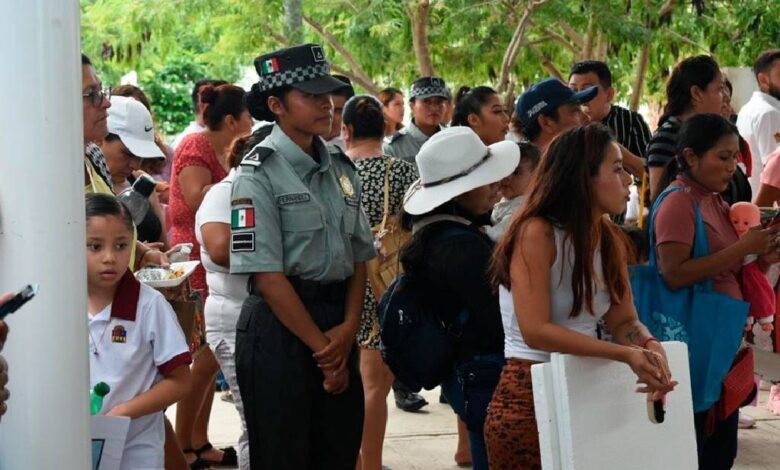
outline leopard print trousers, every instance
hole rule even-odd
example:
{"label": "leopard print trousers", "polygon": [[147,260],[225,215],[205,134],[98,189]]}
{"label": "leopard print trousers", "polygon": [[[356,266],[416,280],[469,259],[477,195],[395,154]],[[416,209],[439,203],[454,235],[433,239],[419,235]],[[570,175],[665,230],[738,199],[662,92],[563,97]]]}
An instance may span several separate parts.
{"label": "leopard print trousers", "polygon": [[501,374],[500,380],[488,408],[484,431],[490,470],[541,470],[541,460],[531,378],[531,365],[536,362],[509,358]]}

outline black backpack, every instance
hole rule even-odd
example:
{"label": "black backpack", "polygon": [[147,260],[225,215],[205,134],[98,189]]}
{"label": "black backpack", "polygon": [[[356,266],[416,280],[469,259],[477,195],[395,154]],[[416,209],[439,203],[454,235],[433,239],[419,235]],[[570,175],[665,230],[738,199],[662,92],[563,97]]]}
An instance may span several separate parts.
{"label": "black backpack", "polygon": [[[387,288],[378,304],[378,313],[381,339],[380,348],[383,359],[395,376],[413,391],[418,392],[422,387],[430,391],[451,376],[455,363],[455,343],[462,333],[463,328],[469,317],[469,311],[464,309],[451,321],[447,322],[441,319],[438,313],[426,307],[422,299],[423,287],[414,278],[402,272]],[[445,230],[439,240],[457,232],[464,232],[466,228],[455,227]]]}

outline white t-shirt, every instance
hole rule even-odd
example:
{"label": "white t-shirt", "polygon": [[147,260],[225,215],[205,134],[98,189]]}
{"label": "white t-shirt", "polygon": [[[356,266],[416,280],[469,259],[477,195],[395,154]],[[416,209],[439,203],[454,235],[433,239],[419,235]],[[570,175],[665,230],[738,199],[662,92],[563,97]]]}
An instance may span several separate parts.
{"label": "white t-shirt", "polygon": [[182,132],[178,134],[171,145],[174,151],[181,141],[188,135],[204,131],[206,128],[202,126],[195,121],[192,121]]}
{"label": "white t-shirt", "polygon": [[[170,305],[161,294],[152,288],[141,284],[137,299],[129,293],[132,289],[120,289],[115,297],[114,302],[95,315],[88,318],[90,337],[90,391],[98,381],[109,385],[110,391],[105,397],[100,414],[105,414],[118,405],[146,392],[163,379],[164,375],[183,365],[191,363],[191,356],[182,330]],[[165,433],[163,415],[162,411],[131,420],[120,469],[163,469]]]}
{"label": "white t-shirt", "polygon": [[737,125],[740,134],[749,144],[752,155],[752,173],[750,179],[750,183],[754,198],[758,193],[760,182],[760,177],[763,167],[767,164],[769,155],[777,149],[780,142],[780,101],[768,94],[759,91],[755,91],[748,102],[739,110]]}
{"label": "white t-shirt", "polygon": [[[556,258],[550,270],[550,318],[553,323],[592,337],[597,337],[596,329],[598,321],[605,315],[611,306],[610,294],[603,283],[603,271],[600,251],[596,252],[593,260],[597,289],[593,298],[594,315],[591,315],[585,305],[577,317],[569,318],[574,300],[571,281],[573,271],[574,251],[570,241],[564,240],[566,232],[554,226],[554,232],[556,247]],[[516,358],[547,363],[550,359],[550,353],[530,348],[524,341],[516,316],[511,292],[502,285],[499,289],[499,301],[505,337],[505,357]]]}
{"label": "white t-shirt", "polygon": [[206,223],[218,223],[231,224],[231,188],[236,172],[233,168],[226,178],[213,186],[206,194],[196,214],[195,231],[197,240],[201,248],[201,261],[206,271],[206,279],[209,290],[209,296],[206,301],[204,312],[207,332],[218,332],[227,334],[230,338],[234,338],[236,325],[242,304],[248,295],[247,286],[250,275],[229,274],[229,269],[212,262],[204,243],[201,228]]}

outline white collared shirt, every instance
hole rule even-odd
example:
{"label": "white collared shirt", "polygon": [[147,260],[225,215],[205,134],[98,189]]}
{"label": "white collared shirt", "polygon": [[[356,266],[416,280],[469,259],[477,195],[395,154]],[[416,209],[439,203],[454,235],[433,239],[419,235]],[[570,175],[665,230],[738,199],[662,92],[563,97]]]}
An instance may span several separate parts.
{"label": "white collared shirt", "polygon": [[[136,300],[133,294],[126,295],[118,291],[113,303],[89,318],[90,346],[90,391],[98,381],[109,385],[110,391],[105,398],[99,414],[105,414],[115,407],[149,390],[167,374],[180,366],[191,363],[191,356],[182,330],[170,305],[161,294],[152,288],[142,284]],[[162,411],[131,420],[120,469],[163,469],[165,436],[163,415]]]}
{"label": "white collared shirt", "polygon": [[757,195],[760,183],[760,177],[763,167],[767,164],[769,155],[777,149],[780,142],[780,101],[770,95],[760,91],[755,91],[748,102],[740,109],[737,121],[737,126],[741,136],[749,143],[752,155],[752,173],[750,179],[750,183],[753,195]]}

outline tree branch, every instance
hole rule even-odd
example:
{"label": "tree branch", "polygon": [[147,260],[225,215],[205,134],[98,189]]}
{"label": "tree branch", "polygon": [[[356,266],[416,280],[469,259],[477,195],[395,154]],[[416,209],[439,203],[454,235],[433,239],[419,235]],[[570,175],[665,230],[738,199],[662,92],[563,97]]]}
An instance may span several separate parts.
{"label": "tree branch", "polygon": [[635,82],[633,86],[632,93],[629,103],[629,109],[633,111],[637,110],[639,106],[639,102],[642,94],[644,81],[647,69],[649,58],[649,42],[646,42],[641,50]]}
{"label": "tree branch", "polygon": [[585,41],[581,34],[580,34],[567,22],[562,20],[558,21],[558,25],[563,29],[564,33],[576,43],[580,48],[584,47]]}
{"label": "tree branch", "polygon": [[670,14],[676,5],[677,1],[678,0],[667,0],[665,4],[663,5],[662,6],[659,12],[659,18],[662,18]]}
{"label": "tree branch", "polygon": [[525,31],[527,27],[533,12],[548,0],[537,0],[529,2],[517,26],[510,42],[506,50],[503,58],[497,91],[499,95],[503,94],[508,90],[510,70],[514,67],[518,55]]}
{"label": "tree branch", "polygon": [[[640,52],[639,62],[637,67],[637,71],[631,97],[629,103],[630,109],[635,111],[638,108],[643,90],[643,86],[649,60],[650,42],[648,39],[645,43]],[[648,21],[647,28],[651,30],[656,30],[662,19],[671,14],[678,0],[667,0],[659,11],[658,16]]]}
{"label": "tree branch", "polygon": [[555,39],[553,36],[547,35],[526,43],[528,45],[537,45],[545,43]]}
{"label": "tree branch", "polygon": [[287,37],[274,31],[268,31],[267,34],[273,39],[281,45],[285,47],[289,46],[290,44]]}
{"label": "tree branch", "polygon": [[321,25],[310,17],[303,15],[304,21],[316,31],[330,46],[334,48],[354,72],[352,75],[356,78],[355,82],[358,82],[368,91],[375,94],[378,88],[371,77],[365,72],[351,53],[329,32]]}
{"label": "tree branch", "polygon": [[409,18],[411,25],[413,44],[414,51],[418,62],[418,66],[421,76],[433,76],[435,73],[432,63],[428,39],[427,25],[429,16],[430,6],[429,0],[415,0],[415,4],[405,9]]}
{"label": "tree branch", "polygon": [[542,66],[547,70],[550,75],[559,79],[563,81],[563,76],[557,68],[547,56],[536,46],[530,46],[529,44],[530,49],[537,55],[539,56],[542,61]]}
{"label": "tree branch", "polygon": [[[547,34],[542,39],[548,40],[552,39],[555,40],[561,44],[566,48],[576,55],[582,51],[580,49],[562,35],[549,27],[541,27],[542,31]],[[538,24],[530,18],[529,24],[534,26],[538,26]],[[545,41],[539,40],[531,41],[530,44],[538,44]]]}
{"label": "tree branch", "polygon": [[377,86],[372,82],[368,83],[351,71],[344,68],[336,64],[331,64],[331,70],[339,74],[347,77],[354,83],[362,87],[369,93],[373,95],[377,95],[379,90]]}
{"label": "tree branch", "polygon": [[588,59],[593,57],[593,46],[594,24],[593,16],[591,15],[588,22],[587,31],[584,44],[582,50],[581,54],[580,59]]}

